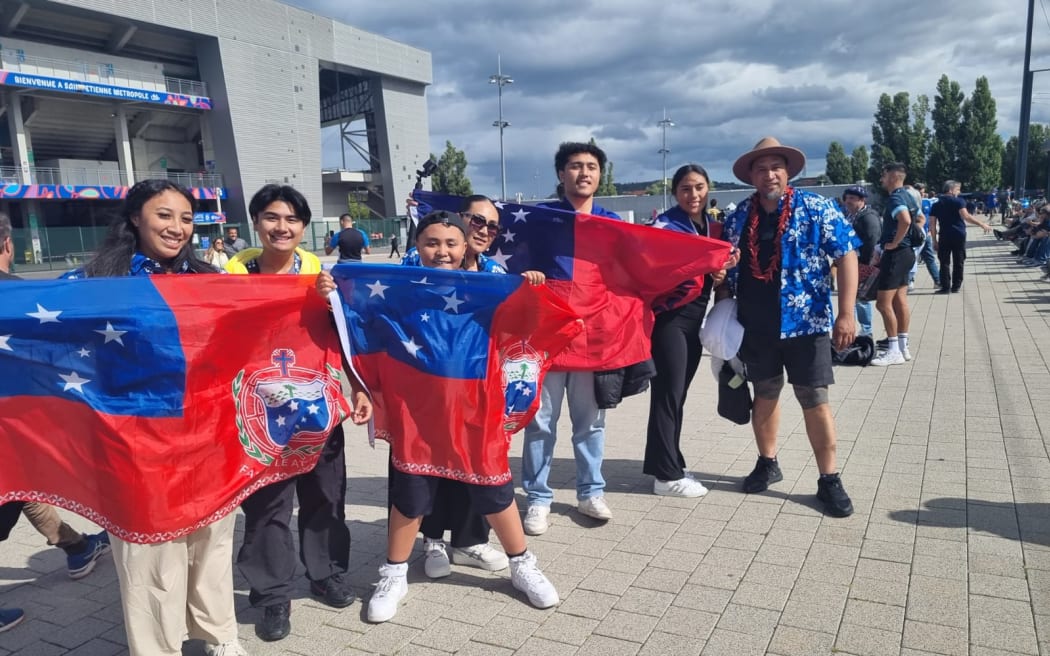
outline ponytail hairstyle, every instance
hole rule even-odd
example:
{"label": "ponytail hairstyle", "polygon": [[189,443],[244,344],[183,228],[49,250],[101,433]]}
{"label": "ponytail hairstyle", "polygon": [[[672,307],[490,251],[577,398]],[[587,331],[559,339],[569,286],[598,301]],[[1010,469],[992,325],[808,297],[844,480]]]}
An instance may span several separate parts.
{"label": "ponytail hairstyle", "polygon": [[[109,230],[95,257],[84,268],[86,277],[114,277],[128,275],[133,255],[139,250],[139,238],[138,229],[131,220],[140,214],[145,204],[153,198],[167,191],[174,191],[186,198],[192,210],[196,208],[196,201],[187,189],[169,180],[163,179],[147,179],[134,184],[128,191],[119,215],[110,225]],[[197,258],[192,241],[188,241],[170,263],[165,263],[171,271],[180,271],[185,262],[191,272],[215,272],[214,267]]]}

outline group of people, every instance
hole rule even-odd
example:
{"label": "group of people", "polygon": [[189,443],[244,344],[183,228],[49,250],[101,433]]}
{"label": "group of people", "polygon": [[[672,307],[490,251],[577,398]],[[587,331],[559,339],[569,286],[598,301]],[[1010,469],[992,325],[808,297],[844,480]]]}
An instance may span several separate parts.
{"label": "group of people", "polygon": [[[789,382],[805,416],[805,427],[819,470],[815,497],[828,516],[845,517],[854,509],[837,470],[835,424],[827,393],[834,380],[830,350],[851,344],[857,331],[853,311],[832,312],[831,264],[836,264],[838,307],[854,308],[861,240],[832,201],[788,184],[805,167],[805,154],[768,136],[735,160],[733,175],[757,190],[719,221],[708,210],[709,175],[695,163],[676,170],[671,186],[677,205],[656,218],[654,228],[729,241],[734,253],[723,269],[680,284],[657,303],[651,353],[655,364],[643,472],[653,477],[654,494],[696,498],[708,491],[688,470],[681,448],[686,396],[702,355],[699,331],[710,299],[735,299],[744,336],[739,355],[755,396],[750,418],[758,449],[754,470],[741,482],[744,493],[760,493],[784,478],[777,450],[781,388]],[[493,571],[511,567],[511,584],[540,609],[559,603],[559,595],[527,547],[526,536],[548,532],[553,492],[549,480],[563,401],[568,405],[575,463],[577,511],[602,523],[613,519],[602,472],[606,414],[596,398],[595,373],[553,367],[541,387],[539,409],[523,435],[521,482],[528,502],[523,519],[517,510],[513,484],[475,485],[400,470],[391,458],[387,554],[365,615],[372,623],[391,620],[407,592],[408,561],[418,532],[424,533],[424,570],[429,577],[448,576],[452,562]],[[250,603],[261,610],[255,631],[264,640],[280,640],[289,634],[295,559],[291,530],[294,497],[298,495],[299,554],[314,596],[334,608],[349,606],[356,597],[347,577],[350,537],[345,521],[346,482],[343,429],[332,431],[314,471],[258,490],[243,503],[245,537],[235,561],[250,585]],[[233,517],[228,516],[181,539],[149,546],[111,539],[130,651],[136,655],[179,654],[184,636],[205,640],[208,655],[246,654],[238,640],[233,598]],[[192,243],[194,199],[186,190],[166,180],[146,180],[130,188],[120,217],[90,263],[65,277],[217,273],[217,268],[196,256]],[[247,207],[259,247],[226,243],[226,273],[317,275],[317,293],[327,296],[336,286],[316,256],[299,245],[312,216],[307,200],[291,186],[266,185],[255,194]],[[506,274],[504,268],[485,255],[501,229],[499,211],[490,199],[472,195],[458,212],[429,212],[418,221],[414,248],[405,253],[404,265]],[[553,162],[563,195],[547,207],[619,219],[593,201],[607,161],[604,151],[591,143],[562,143]],[[903,229],[911,206],[902,197],[882,235],[888,294],[879,309],[890,308],[914,258]],[[367,423],[372,411],[369,396],[352,376],[353,423]],[[13,251],[9,236],[0,224],[0,253]],[[528,284],[544,284],[542,272],[525,271]],[[504,552],[489,546],[489,528],[493,528]],[[94,559],[102,539],[86,535]],[[345,246],[340,232],[328,245],[332,250]],[[427,439],[423,434],[392,439]],[[451,530],[450,550],[443,538]]]}

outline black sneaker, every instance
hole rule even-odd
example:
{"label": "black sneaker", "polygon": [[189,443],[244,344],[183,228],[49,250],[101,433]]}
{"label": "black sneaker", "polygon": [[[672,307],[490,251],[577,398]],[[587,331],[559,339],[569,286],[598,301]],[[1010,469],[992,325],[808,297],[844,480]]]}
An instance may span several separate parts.
{"label": "black sneaker", "polygon": [[823,503],[825,513],[834,517],[847,517],[853,513],[854,509],[851,501],[843,486],[839,474],[818,479],[818,485],[817,498]]}
{"label": "black sneaker", "polygon": [[938,294],[948,294],[950,290],[948,289],[950,288],[943,287],[945,288],[940,288],[936,291],[933,293]]}
{"label": "black sneaker", "polygon": [[287,637],[290,633],[290,601],[263,607],[263,617],[255,626],[256,635],[262,640],[268,642],[278,641]]}
{"label": "black sneaker", "polygon": [[356,596],[351,586],[342,573],[337,573],[321,581],[311,581],[310,588],[312,594],[322,599],[326,604],[335,608],[344,608],[355,602]]}
{"label": "black sneaker", "polygon": [[767,458],[759,457],[754,469],[745,479],[743,485],[743,489],[745,493],[757,493],[765,491],[769,485],[783,480],[783,476],[778,464],[775,460]]}

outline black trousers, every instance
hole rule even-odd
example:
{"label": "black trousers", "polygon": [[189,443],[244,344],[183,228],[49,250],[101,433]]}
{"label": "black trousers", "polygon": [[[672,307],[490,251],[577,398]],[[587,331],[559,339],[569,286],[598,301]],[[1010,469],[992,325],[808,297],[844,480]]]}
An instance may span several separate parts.
{"label": "black trousers", "polygon": [[299,500],[298,526],[300,542],[300,560],[306,568],[308,579],[320,582],[334,574],[347,572],[349,563],[350,534],[345,522],[345,508],[346,482],[343,427],[339,425],[329,437],[315,468],[299,476],[261,488],[246,499],[241,506],[245,516],[244,542],[238,554],[237,565],[251,587],[249,599],[253,606],[262,607],[290,601],[296,565],[290,523],[296,493]]}
{"label": "black trousers", "polygon": [[467,489],[463,483],[443,478],[438,485],[432,513],[424,517],[421,528],[424,536],[433,539],[442,539],[446,530],[451,532],[450,546],[459,548],[468,547],[488,542],[490,526],[485,518],[474,510]]}
{"label": "black trousers", "polygon": [[962,286],[963,278],[964,262],[966,258],[966,241],[965,237],[941,235],[938,242],[938,257],[940,265],[940,288],[957,290]]}
{"label": "black trousers", "polygon": [[658,375],[651,380],[650,409],[643,472],[664,481],[682,479],[685,474],[685,460],[680,448],[684,404],[688,388],[695,374],[701,358],[701,344],[699,334],[702,317],[672,313],[657,315],[652,337],[652,355]]}

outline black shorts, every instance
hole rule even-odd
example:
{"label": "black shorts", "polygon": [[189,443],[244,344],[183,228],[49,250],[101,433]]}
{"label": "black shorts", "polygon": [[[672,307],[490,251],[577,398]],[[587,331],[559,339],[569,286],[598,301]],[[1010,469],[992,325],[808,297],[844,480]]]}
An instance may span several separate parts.
{"label": "black shorts", "polygon": [[810,387],[822,387],[834,384],[830,337],[827,333],[786,339],[746,331],[738,356],[745,365],[745,376],[752,382],[768,380],[782,375],[786,369],[788,382],[794,385]]}
{"label": "black shorts", "polygon": [[[390,474],[389,494],[390,502],[405,517],[412,518],[431,515],[440,477],[423,475],[409,474],[393,469]],[[494,486],[462,483],[470,498],[472,509],[480,515],[487,515],[497,513],[509,507],[514,501],[514,487],[513,480],[508,480],[505,484]]]}
{"label": "black shorts", "polygon": [[880,272],[876,288],[880,291],[896,290],[907,286],[910,272],[915,263],[915,253],[911,247],[900,247],[883,253],[878,265]]}

